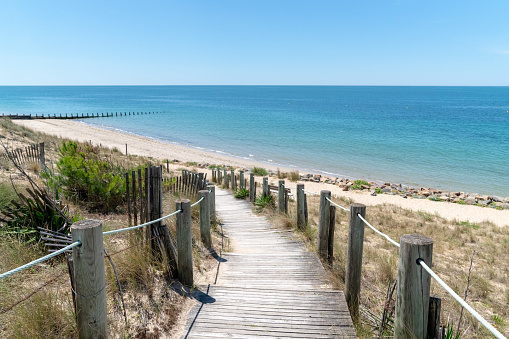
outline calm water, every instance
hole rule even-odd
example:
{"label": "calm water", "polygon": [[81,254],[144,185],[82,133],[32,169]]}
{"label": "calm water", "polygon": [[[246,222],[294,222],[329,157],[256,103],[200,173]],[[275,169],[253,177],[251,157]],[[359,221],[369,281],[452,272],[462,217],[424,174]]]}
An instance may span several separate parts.
{"label": "calm water", "polygon": [[155,115],[90,119],[86,122],[168,141],[228,154],[305,170],[319,171],[333,175],[471,192],[509,196],[509,87],[401,87],[215,86],[93,86],[89,87],[0,87],[0,113],[39,114],[158,111],[165,112]]}

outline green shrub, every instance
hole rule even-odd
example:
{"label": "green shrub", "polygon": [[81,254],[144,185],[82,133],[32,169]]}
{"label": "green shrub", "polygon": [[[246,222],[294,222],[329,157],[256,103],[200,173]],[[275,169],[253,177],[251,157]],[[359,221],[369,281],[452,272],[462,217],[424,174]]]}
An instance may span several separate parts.
{"label": "green shrub", "polygon": [[253,167],[251,171],[254,175],[259,176],[266,176],[268,173],[266,169],[259,167]]}
{"label": "green shrub", "polygon": [[439,197],[435,195],[433,195],[429,197],[428,200],[433,201],[442,202],[443,200]]}
{"label": "green shrub", "polygon": [[258,197],[255,201],[255,206],[258,211],[262,210],[266,208],[274,208],[275,206],[275,201],[273,196],[269,194],[270,195],[262,196]]}
{"label": "green shrub", "polygon": [[82,145],[69,141],[67,144],[65,141],[59,149],[60,157],[57,166],[61,176],[64,194],[69,198],[73,199],[77,202],[83,202],[94,211],[105,212],[113,211],[124,202],[126,187],[121,173],[118,173],[119,168],[115,168],[110,163],[103,161],[99,158],[98,149],[88,144]]}
{"label": "green shrub", "polygon": [[466,204],[465,200],[460,200],[456,203],[458,204],[465,205]]}
{"label": "green shrub", "polygon": [[353,185],[350,188],[353,190],[361,190],[363,189],[362,185],[368,185],[369,187],[369,183],[367,181],[361,180],[355,180]]}
{"label": "green shrub", "polygon": [[243,188],[239,188],[235,191],[234,196],[235,198],[244,199],[249,195],[249,190]]}
{"label": "green shrub", "polygon": [[295,170],[296,171],[293,171],[289,173],[288,172],[288,176],[289,180],[294,182],[299,180],[300,178],[300,176],[299,171]]}
{"label": "green shrub", "polygon": [[376,189],[375,187],[375,192],[378,194],[383,194],[383,190],[382,189],[377,187]]}

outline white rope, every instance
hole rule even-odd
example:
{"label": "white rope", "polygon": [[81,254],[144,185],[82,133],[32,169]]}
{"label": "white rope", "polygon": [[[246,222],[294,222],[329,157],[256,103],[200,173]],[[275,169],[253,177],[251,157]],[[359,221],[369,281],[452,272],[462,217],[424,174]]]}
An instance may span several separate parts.
{"label": "white rope", "polygon": [[183,210],[178,210],[173,213],[166,216],[161,217],[161,218],[150,221],[146,223],[130,227],[120,229],[104,232],[103,231],[103,235],[108,235],[136,229],[155,223],[156,223],[172,216],[177,214],[181,212]]}
{"label": "white rope", "polygon": [[381,232],[376,229],[371,225],[359,214],[356,215],[369,227],[374,231],[380,235],[384,237],[390,242],[395,245],[395,246],[400,247],[400,244],[393,240],[385,234]]}
{"label": "white rope", "polygon": [[339,205],[331,200],[327,197],[325,198],[331,203],[343,210],[349,212],[350,212],[350,210],[344,207]]}
{"label": "white rope", "polygon": [[314,195],[318,195],[319,197],[320,194],[313,192],[309,192],[311,191],[304,190],[304,192]]}
{"label": "white rope", "polygon": [[426,265],[422,259],[418,259],[418,263],[442,286],[446,291],[468,311],[480,322],[493,334],[500,339],[508,339],[504,336],[489,323],[480,315],[469,305],[462,299],[446,284]]}
{"label": "white rope", "polygon": [[61,249],[50,254],[35,260],[31,262],[19,267],[4,273],[0,275],[0,280],[16,273],[24,270],[40,263],[58,255],[64,252],[77,246],[81,245],[81,241],[77,241]]}
{"label": "white rope", "polygon": [[193,207],[198,204],[202,201],[203,201],[204,197],[204,195],[202,198],[190,206]]}

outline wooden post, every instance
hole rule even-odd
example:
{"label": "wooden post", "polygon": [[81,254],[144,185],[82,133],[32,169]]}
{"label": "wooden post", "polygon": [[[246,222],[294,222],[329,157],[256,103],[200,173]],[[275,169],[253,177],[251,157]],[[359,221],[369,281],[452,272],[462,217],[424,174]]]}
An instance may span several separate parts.
{"label": "wooden post", "polygon": [[335,219],[336,207],[334,206],[330,206],[330,211],[328,235],[328,260],[330,265],[334,264],[333,263],[334,242],[335,224]]}
{"label": "wooden post", "polygon": [[285,181],[283,180],[279,180],[278,185],[278,208],[279,212],[284,213],[285,213]]}
{"label": "wooden post", "polygon": [[79,338],[107,338],[107,320],[106,288],[105,275],[103,237],[101,221],[88,219],[76,222],[71,226],[72,242],[81,241],[81,245],[73,248],[74,280],[75,282],[77,327]]}
{"label": "wooden post", "polygon": [[268,178],[266,177],[264,177],[263,180],[262,192],[262,196],[265,197],[269,195],[270,194],[268,186]]}
{"label": "wooden post", "polygon": [[138,168],[138,179],[139,203],[139,207],[140,223],[144,223],[143,204],[143,194],[142,179],[142,175],[141,168]]}
{"label": "wooden post", "polygon": [[354,203],[350,205],[350,214],[348,238],[347,243],[348,243],[345,285],[345,298],[349,308],[351,316],[354,322],[360,321],[359,312],[359,306],[361,283],[361,276],[363,249],[364,231],[364,222],[358,217],[359,213],[364,219],[366,210],[366,206],[362,204]]}
{"label": "wooden post", "polygon": [[249,194],[249,198],[251,203],[253,203],[255,200],[255,178],[254,173],[250,173],[250,179]]}
{"label": "wooden post", "polygon": [[[151,189],[150,190],[151,182],[151,176],[150,174],[152,165],[149,162],[147,167],[145,169],[145,222],[151,221],[151,207],[150,203]],[[152,229],[152,225],[149,225],[145,227],[145,237],[147,244],[147,245],[151,247]]]}
{"label": "wooden post", "polygon": [[[151,210],[151,219],[149,220],[154,220],[158,219],[162,217],[162,187],[161,183],[162,177],[162,170],[160,166],[152,166],[151,173],[151,181],[150,185],[151,191],[150,198],[151,196],[151,204],[150,202]],[[160,220],[159,222],[152,224],[152,228],[160,229],[162,227],[162,223]],[[151,233],[154,234],[154,232]],[[155,242],[155,240],[152,241]]]}
{"label": "wooden post", "polygon": [[126,193],[127,207],[128,215],[129,225],[132,225],[131,205],[130,199],[130,195],[129,178],[129,173],[125,173],[126,187]]}
{"label": "wooden post", "polygon": [[207,248],[211,248],[211,244],[210,221],[210,208],[209,193],[208,189],[204,190],[199,190],[199,196],[200,200],[203,196],[203,201],[199,204],[200,208],[200,230],[201,238],[203,245]]}
{"label": "wooden post", "polygon": [[441,304],[441,299],[436,296],[430,296],[429,303],[428,321],[427,332],[427,339],[441,339],[440,334],[440,326]]}
{"label": "wooden post", "polygon": [[297,194],[296,192],[297,198],[297,225],[298,229],[303,230],[306,228],[305,213],[304,214],[305,209],[304,196],[304,184],[297,184]]}
{"label": "wooden post", "polygon": [[235,188],[235,184],[236,186],[235,173],[233,168],[231,171],[231,187],[232,191],[235,191],[236,187]]}
{"label": "wooden post", "polygon": [[320,192],[319,215],[319,226],[318,249],[318,253],[319,257],[323,260],[327,260],[328,250],[328,235],[330,212],[330,202],[326,199],[331,197],[331,192],[327,190],[323,190]]}
{"label": "wooden post", "polygon": [[239,186],[241,189],[245,189],[246,188],[244,184],[245,183],[244,180],[244,172],[242,169],[240,172],[239,182]]}
{"label": "wooden post", "polygon": [[228,187],[228,181],[227,172],[226,168],[224,169],[223,170],[223,177],[224,185],[227,189]]}
{"label": "wooden post", "polygon": [[394,332],[396,338],[403,338],[414,337],[420,339],[425,339],[427,336],[429,307],[430,285],[430,275],[418,264],[417,260],[422,259],[430,268],[432,265],[432,259],[433,241],[427,236],[415,235],[403,235],[400,239],[400,243],[398,269],[397,293]]}
{"label": "wooden post", "polygon": [[304,194],[304,209],[305,223],[306,227],[308,224],[308,211],[307,196],[308,195]]}
{"label": "wooden post", "polygon": [[134,224],[137,225],[138,223],[137,210],[136,184],[136,172],[134,169],[132,172],[132,194],[133,208]]}
{"label": "wooden post", "polygon": [[193,266],[192,253],[191,208],[190,200],[186,199],[178,199],[176,202],[176,210],[181,210],[182,212],[176,215],[177,244],[178,262],[178,277],[181,283],[186,286],[193,286]]}
{"label": "wooden post", "polygon": [[216,221],[215,202],[215,185],[210,183],[207,186],[208,190],[210,190],[209,194],[210,208],[210,218],[212,223],[215,223]]}
{"label": "wooden post", "polygon": [[127,144],[126,142],[126,157],[128,155]]}
{"label": "wooden post", "polygon": [[167,159],[166,165],[167,173],[169,173],[169,160]]}

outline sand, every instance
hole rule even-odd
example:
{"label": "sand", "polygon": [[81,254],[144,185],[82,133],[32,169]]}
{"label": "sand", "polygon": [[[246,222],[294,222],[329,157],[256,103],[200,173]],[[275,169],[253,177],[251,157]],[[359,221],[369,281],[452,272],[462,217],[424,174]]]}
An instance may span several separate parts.
{"label": "sand", "polygon": [[[276,171],[278,167],[250,160],[232,157],[222,154],[149,139],[134,135],[94,127],[75,120],[16,120],[15,122],[36,131],[80,141],[91,141],[96,145],[100,144],[111,148],[115,147],[124,152],[127,143],[128,153],[160,159],[178,160],[182,162],[193,162],[204,164],[228,165],[247,169],[256,166],[265,168],[272,171]],[[424,199],[415,199],[383,194],[372,196],[368,192],[350,191],[344,192],[337,186],[331,184],[310,182],[303,182],[307,191],[319,193],[322,189],[330,190],[333,196],[342,196],[350,198],[356,202],[371,206],[382,204],[391,204],[404,208],[438,215],[449,220],[469,221],[475,223],[489,221],[499,226],[509,226],[509,210],[497,210],[489,208],[482,208],[477,206],[461,205],[444,202],[436,202]],[[291,171],[295,169],[280,167],[281,171]],[[277,183],[277,178],[270,178],[270,182]],[[290,182],[286,185],[295,187],[296,183]],[[173,168],[182,167],[178,165],[172,165]]]}

